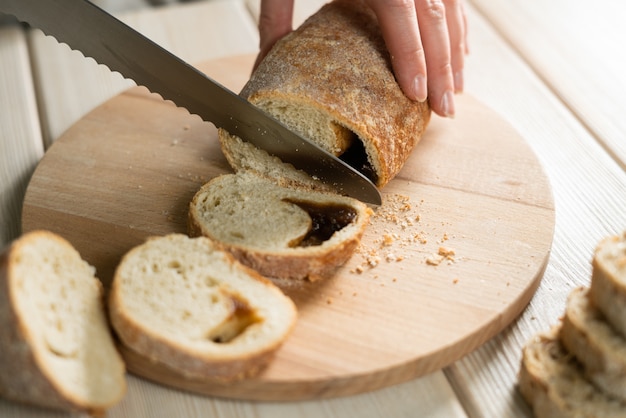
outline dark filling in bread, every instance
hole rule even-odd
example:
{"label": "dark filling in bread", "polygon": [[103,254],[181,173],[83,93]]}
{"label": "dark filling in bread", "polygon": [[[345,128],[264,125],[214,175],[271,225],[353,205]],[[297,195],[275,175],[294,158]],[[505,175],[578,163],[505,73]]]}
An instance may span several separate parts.
{"label": "dark filling in bread", "polygon": [[232,311],[228,318],[217,327],[212,330],[208,338],[214,342],[219,343],[227,343],[233,340],[244,332],[247,328],[255,323],[263,321],[250,306],[246,300],[235,294],[228,292],[224,295],[232,301]]}
{"label": "dark filling in bread", "polygon": [[321,205],[316,203],[286,199],[287,202],[295,204],[307,212],[311,218],[312,222],[311,228],[302,240],[292,245],[294,247],[306,247],[320,245],[331,238],[334,233],[342,229],[354,221],[356,217],[357,213],[354,209],[346,205],[332,204]]}
{"label": "dark filling in bread", "polygon": [[361,173],[375,184],[377,183],[378,177],[373,167],[369,161],[363,143],[355,133],[354,137],[348,149],[338,157],[343,161]]}

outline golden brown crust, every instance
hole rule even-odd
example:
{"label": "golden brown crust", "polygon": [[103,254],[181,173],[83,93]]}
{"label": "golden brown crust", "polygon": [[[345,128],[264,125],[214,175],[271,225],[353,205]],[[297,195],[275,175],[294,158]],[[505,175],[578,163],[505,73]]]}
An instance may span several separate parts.
{"label": "golden brown crust", "polygon": [[400,170],[424,132],[430,117],[430,109],[428,103],[413,102],[404,95],[394,77],[391,66],[391,60],[373,12],[361,0],[338,0],[327,4],[295,31],[279,41],[258,67],[240,94],[254,103],[278,98],[294,103],[318,108],[327,113],[340,125],[357,134],[363,143],[370,163],[376,173],[376,184],[381,187],[391,180]]}
{"label": "golden brown crust", "polygon": [[206,236],[213,239],[218,247],[230,253],[240,262],[267,277],[278,278],[315,281],[329,277],[350,258],[358,246],[364,231],[365,227],[351,238],[323,251],[314,251],[299,254],[272,252],[268,252],[252,248],[226,244],[212,237],[194,217],[190,215],[189,220],[189,236]]}

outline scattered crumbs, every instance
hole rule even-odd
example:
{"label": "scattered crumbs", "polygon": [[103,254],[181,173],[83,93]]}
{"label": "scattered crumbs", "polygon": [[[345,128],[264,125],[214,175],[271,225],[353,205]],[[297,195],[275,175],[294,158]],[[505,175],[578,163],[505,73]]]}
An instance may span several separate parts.
{"label": "scattered crumbs", "polygon": [[444,257],[454,257],[454,253],[455,254],[453,249],[445,247],[439,247],[439,251],[436,253]]}
{"label": "scattered crumbs", "polygon": [[397,282],[397,278],[395,276],[392,280],[394,283]]}
{"label": "scattered crumbs", "polygon": [[364,267],[360,265],[350,270],[351,273],[362,274],[364,270],[363,268]]}
{"label": "scattered crumbs", "polygon": [[[405,195],[392,193],[383,195],[382,205],[371,215],[369,229],[372,233],[370,241],[362,240],[354,255],[358,264],[349,271],[354,274],[361,274],[374,269],[384,263],[397,263],[408,260],[416,255],[431,252],[425,248],[429,245],[441,245],[455,237],[446,231],[441,235],[439,223],[445,227],[451,224],[447,222],[439,220],[434,223],[427,223],[421,213],[424,200],[420,200],[416,203],[411,201],[410,197]],[[450,248],[442,246],[432,250],[434,252],[424,260],[427,265],[437,266],[444,262],[451,265],[455,260],[456,251]]]}
{"label": "scattered crumbs", "polygon": [[327,298],[326,303],[330,305],[330,304],[334,303],[333,302],[332,298]]}
{"label": "scattered crumbs", "polygon": [[179,142],[179,140],[177,139],[173,139],[170,144],[171,147],[172,145],[172,147],[177,145]]}
{"label": "scattered crumbs", "polygon": [[455,283],[455,285],[459,283],[459,280],[460,279],[456,278],[452,281],[454,285]]}
{"label": "scattered crumbs", "polygon": [[438,255],[433,255],[426,258],[426,264],[429,265],[434,266],[438,266],[441,262],[444,259],[441,257],[436,256]]}
{"label": "scattered crumbs", "polygon": [[355,297],[357,296],[357,292],[353,292],[352,296]]}
{"label": "scattered crumbs", "polygon": [[187,131],[190,130],[191,126],[187,124],[183,126],[183,130]]}
{"label": "scattered crumbs", "polygon": [[376,256],[371,256],[367,258],[367,264],[371,267],[377,267],[380,262],[380,257]]}
{"label": "scattered crumbs", "polygon": [[388,246],[392,245],[394,241],[393,236],[389,234],[386,234],[383,236],[383,240],[382,245],[384,246]]}

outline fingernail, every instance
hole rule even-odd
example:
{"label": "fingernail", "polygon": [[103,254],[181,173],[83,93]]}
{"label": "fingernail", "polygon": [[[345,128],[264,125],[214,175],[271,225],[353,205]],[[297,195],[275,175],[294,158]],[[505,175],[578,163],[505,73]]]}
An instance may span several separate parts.
{"label": "fingernail", "polygon": [[422,75],[418,75],[414,78],[413,85],[413,91],[415,100],[422,102],[426,100],[427,96],[427,90],[426,77]]}
{"label": "fingernail", "polygon": [[463,72],[461,71],[457,71],[459,72],[454,73],[454,79],[455,91],[456,93],[460,93],[463,91],[464,87],[464,83]]}
{"label": "fingernail", "polygon": [[444,93],[441,101],[441,105],[440,109],[443,116],[453,118],[455,113],[453,92],[449,90]]}

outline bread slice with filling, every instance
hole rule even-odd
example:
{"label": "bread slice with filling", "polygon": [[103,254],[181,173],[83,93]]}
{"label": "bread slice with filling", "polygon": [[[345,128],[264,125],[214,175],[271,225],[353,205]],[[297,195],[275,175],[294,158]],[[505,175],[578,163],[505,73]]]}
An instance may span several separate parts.
{"label": "bread slice with filling", "polygon": [[35,231],[24,235],[7,248],[0,258],[0,394],[10,399],[50,408],[72,411],[85,411],[96,414],[101,413],[121,400],[126,390],[125,366],[114,344],[104,308],[103,289],[92,268],[66,240],[55,234],[45,231]]}
{"label": "bread slice with filling", "polygon": [[123,345],[145,359],[165,366],[180,375],[205,381],[229,382],[256,375],[266,366],[290,333],[296,321],[296,311],[294,303],[268,280],[237,262],[231,255],[219,249],[205,237],[190,238],[182,234],[172,234],[150,239],[126,253],[116,270],[109,297],[109,306],[111,322]]}
{"label": "bread slice with filling", "polygon": [[608,418],[626,418],[626,403],[610,396],[599,389],[585,378],[583,368],[573,355],[564,348],[558,337],[559,331],[558,326],[548,332],[538,334],[524,347],[519,375],[519,389],[522,395],[532,407],[534,413],[537,418],[595,418],[599,417]]}
{"label": "bread slice with filling", "polygon": [[240,172],[236,174],[223,175],[208,182],[194,196],[189,208],[189,233],[193,236],[206,236],[234,255],[238,260],[268,277],[284,279],[307,279],[312,281],[332,275],[338,267],[344,264],[354,252],[368,223],[371,210],[364,204],[352,198],[300,188],[283,187],[253,173]]}
{"label": "bread slice with filling", "polygon": [[[240,95],[292,129],[353,166],[380,187],[388,183],[400,170],[425,131],[430,118],[430,108],[427,102],[413,102],[404,95],[393,75],[390,58],[375,15],[363,0],[336,0],[324,6],[293,32],[279,40],[253,73]],[[262,151],[221,129],[219,135],[223,151],[231,166],[237,170],[254,170],[263,175],[272,177],[271,171],[280,171],[280,177],[307,183],[312,180],[297,174],[288,174],[289,168],[276,168],[280,163]]]}
{"label": "bread slice with filling", "polygon": [[597,386],[606,393],[626,401],[626,339],[618,333],[606,322],[604,317],[589,301],[587,288],[581,288],[574,289],[569,296],[560,334],[560,339],[566,349],[574,355],[583,366],[586,376]]}
{"label": "bread slice with filling", "polygon": [[590,298],[593,304],[605,315],[606,319],[622,336],[626,338],[626,231],[621,234],[606,238],[599,243],[594,254],[592,265],[593,270],[590,288]]}

